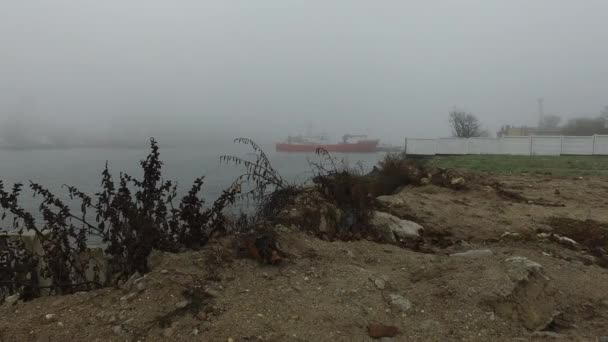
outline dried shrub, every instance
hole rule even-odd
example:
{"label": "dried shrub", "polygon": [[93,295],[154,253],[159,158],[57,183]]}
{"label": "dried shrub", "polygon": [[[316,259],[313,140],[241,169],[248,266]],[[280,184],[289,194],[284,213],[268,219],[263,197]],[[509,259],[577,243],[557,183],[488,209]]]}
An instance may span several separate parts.
{"label": "dried shrub", "polygon": [[[146,159],[140,162],[144,176],[140,179],[121,172],[116,185],[107,164],[102,172],[101,191],[90,197],[73,186],[66,186],[70,199],[80,201],[80,212],[77,213],[47,189],[36,183],[30,182],[29,189],[41,199],[39,210],[43,221],[37,222],[32,214],[19,205],[18,199],[22,189],[22,183],[15,184],[11,191],[6,191],[0,181],[0,205],[3,220],[9,215],[12,219],[11,230],[22,236],[26,231],[32,232],[41,243],[43,253],[31,256],[31,262],[14,262],[15,257],[2,259],[0,266],[0,290],[7,294],[24,291],[23,285],[14,269],[17,264],[29,265],[29,273],[34,272],[33,265],[40,265],[44,277],[52,280],[51,293],[69,293],[107,285],[110,280],[117,282],[135,272],[148,272],[147,257],[153,249],[174,252],[186,249],[198,249],[203,247],[216,232],[225,230],[226,219],[223,213],[224,209],[235,202],[241,188],[237,182],[228,189],[207,209],[200,194],[203,184],[203,178],[197,178],[187,195],[182,198],[176,208],[173,203],[177,195],[177,187],[172,181],[162,181],[162,163],[156,141],[151,139],[150,146],[151,150]],[[93,268],[94,277],[86,276],[90,271],[91,252],[87,244],[91,235],[100,238],[104,245],[104,251],[109,260],[109,273],[113,277],[101,277],[99,266]],[[1,248],[0,255],[16,255],[25,248]],[[41,288],[33,280],[30,288]]]}

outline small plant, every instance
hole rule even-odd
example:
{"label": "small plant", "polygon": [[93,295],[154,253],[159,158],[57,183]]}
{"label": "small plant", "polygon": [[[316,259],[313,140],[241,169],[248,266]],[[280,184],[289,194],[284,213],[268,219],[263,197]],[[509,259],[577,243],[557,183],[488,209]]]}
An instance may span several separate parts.
{"label": "small plant", "polygon": [[241,193],[240,198],[252,201],[258,205],[256,215],[258,219],[263,219],[272,217],[282,209],[292,199],[300,192],[302,188],[285,180],[280,174],[272,165],[266,153],[253,140],[246,138],[239,138],[234,140],[235,143],[247,145],[252,148],[256,156],[255,160],[248,160],[237,156],[225,155],[220,157],[221,162],[245,167],[245,172],[236,179],[237,184],[245,184],[250,186],[249,190]]}

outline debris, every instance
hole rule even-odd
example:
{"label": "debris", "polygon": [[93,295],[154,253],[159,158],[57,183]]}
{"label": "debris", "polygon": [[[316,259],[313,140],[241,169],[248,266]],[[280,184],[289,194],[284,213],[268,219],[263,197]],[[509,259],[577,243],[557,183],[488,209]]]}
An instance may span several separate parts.
{"label": "debris", "polygon": [[122,286],[123,289],[131,289],[134,284],[135,280],[141,278],[141,275],[137,271],[131,275],[128,279]]}
{"label": "debris", "polygon": [[13,294],[15,295],[8,296],[5,298],[4,303],[9,306],[11,306],[15,304],[19,299],[20,295],[18,294]]}
{"label": "debris", "polygon": [[471,250],[464,252],[451,254],[450,256],[453,257],[475,258],[481,258],[490,257],[494,255],[494,252],[490,250],[484,249],[486,250]]}
{"label": "debris", "polygon": [[124,296],[119,299],[121,302],[125,302],[129,301],[133,299],[137,296],[137,293],[133,292],[134,293],[129,293],[129,294]]}
{"label": "debris", "polygon": [[175,305],[176,308],[181,309],[182,309],[189,305],[191,303],[187,300],[182,300],[184,301],[177,302]]}
{"label": "debris", "polygon": [[368,326],[368,335],[373,338],[377,339],[385,337],[393,337],[397,336],[400,332],[399,328],[395,326],[391,326],[378,323],[370,323]]}

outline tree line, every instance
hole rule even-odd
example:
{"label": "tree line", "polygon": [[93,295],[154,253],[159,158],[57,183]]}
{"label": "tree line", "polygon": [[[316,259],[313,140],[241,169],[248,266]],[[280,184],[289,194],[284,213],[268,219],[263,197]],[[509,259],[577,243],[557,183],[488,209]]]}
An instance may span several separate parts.
{"label": "tree line", "polygon": [[[608,134],[608,106],[606,106],[598,117],[578,117],[570,119],[564,124],[560,125],[562,118],[556,115],[545,115],[540,121],[538,127],[525,127],[530,131],[525,134],[550,135],[583,136]],[[483,128],[481,122],[478,117],[471,113],[458,109],[454,109],[449,112],[448,120],[454,137],[470,138],[471,137],[485,137],[489,136],[489,132]],[[499,136],[508,134],[508,126],[503,126],[497,134]]]}

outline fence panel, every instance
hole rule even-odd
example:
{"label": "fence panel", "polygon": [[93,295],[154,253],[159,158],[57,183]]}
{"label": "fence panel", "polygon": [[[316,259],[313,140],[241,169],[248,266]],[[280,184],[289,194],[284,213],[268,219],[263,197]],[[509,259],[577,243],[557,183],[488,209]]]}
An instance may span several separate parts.
{"label": "fence panel", "polygon": [[561,144],[562,140],[561,136],[532,136],[532,155],[561,155]]}
{"label": "fence panel", "polygon": [[463,155],[468,153],[467,148],[467,143],[468,139],[460,138],[441,138],[437,140],[437,147],[436,154],[448,155],[453,154],[459,155]]}
{"label": "fence panel", "polygon": [[571,155],[593,155],[593,136],[581,136],[577,137],[573,136],[564,136],[562,144],[562,154]]}
{"label": "fence panel", "polygon": [[608,135],[596,135],[595,138],[595,145],[594,154],[597,155],[608,155]]}
{"label": "fence panel", "polygon": [[495,138],[469,138],[468,154],[500,154],[500,140]]}
{"label": "fence panel", "polygon": [[411,139],[407,139],[406,153],[414,155],[435,155],[436,151],[436,139]]}
{"label": "fence panel", "polygon": [[608,155],[608,135],[597,135],[595,136],[507,136],[499,138],[468,138],[410,139],[406,139],[407,153],[415,155],[458,155],[473,154],[477,155],[486,154],[511,155]]}
{"label": "fence panel", "polygon": [[499,154],[516,155],[530,155],[531,148],[530,141],[530,137],[512,137],[508,136],[500,138],[500,147]]}

